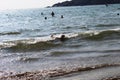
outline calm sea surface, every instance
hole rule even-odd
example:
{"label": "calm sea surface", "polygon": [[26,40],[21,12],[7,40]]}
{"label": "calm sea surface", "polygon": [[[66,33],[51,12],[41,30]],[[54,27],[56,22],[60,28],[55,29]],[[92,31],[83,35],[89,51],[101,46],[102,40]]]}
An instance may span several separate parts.
{"label": "calm sea surface", "polygon": [[[120,4],[118,4],[112,5],[112,4],[107,7],[105,5],[93,6],[64,7],[52,8],[33,9],[17,10],[12,10],[0,11],[0,76],[5,76],[11,74],[9,73],[15,74],[27,72],[43,71],[45,70],[49,72],[52,70],[56,70],[56,72],[60,70],[62,70],[69,73],[76,71],[77,73],[77,69],[82,70],[95,69],[102,67],[104,67],[108,68],[112,66],[120,65]],[[63,34],[68,38],[64,41],[60,41],[59,39],[52,38],[51,35],[53,35],[53,37],[59,37]],[[55,14],[55,18],[50,15],[53,10]],[[120,68],[116,68],[119,73],[120,69]],[[61,18],[61,15],[65,16],[63,17],[65,18]],[[46,20],[43,18],[47,17],[47,19]],[[43,15],[41,15],[41,12],[43,12]],[[84,77],[83,80],[87,80]],[[114,72],[115,67],[112,71]]]}

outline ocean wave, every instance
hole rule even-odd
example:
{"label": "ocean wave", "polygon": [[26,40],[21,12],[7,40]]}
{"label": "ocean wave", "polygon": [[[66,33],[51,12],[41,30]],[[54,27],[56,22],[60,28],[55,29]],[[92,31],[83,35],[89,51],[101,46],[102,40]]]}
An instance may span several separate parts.
{"label": "ocean wave", "polygon": [[111,27],[116,26],[120,26],[120,24],[98,24],[94,27]]}
{"label": "ocean wave", "polygon": [[[26,39],[20,40],[10,41],[4,42],[0,44],[0,48],[2,48],[12,51],[36,51],[49,49],[54,48],[58,46],[61,46],[63,43],[59,40],[61,39],[57,39],[55,38],[60,38],[62,34],[56,34],[54,35],[52,36],[54,37],[48,36],[42,37],[38,37],[31,39]],[[116,39],[120,39],[120,29],[111,29],[109,30],[93,31],[88,31],[76,33],[70,33],[64,34],[66,37],[68,41],[72,39],[77,40],[83,40],[81,39],[85,40],[83,39],[88,40],[101,40]]]}
{"label": "ocean wave", "polygon": [[113,29],[99,30],[90,30],[82,32],[74,33],[69,33],[64,35],[68,38],[77,38],[89,40],[100,40],[104,39],[102,40],[107,39],[119,39],[120,38],[119,34],[120,36],[120,28],[115,28],[117,29]]}
{"label": "ocean wave", "polygon": [[111,30],[107,30],[95,31],[89,31],[82,33],[79,34],[80,37],[87,40],[100,40],[113,39],[119,39],[120,38],[119,34],[120,36],[120,29],[109,29]]}
{"label": "ocean wave", "polygon": [[22,33],[19,32],[2,32],[4,33],[0,33],[0,35],[17,35]]}
{"label": "ocean wave", "polygon": [[49,49],[55,47],[59,45],[60,44],[55,44],[51,42],[38,42],[34,44],[33,44],[19,43],[15,45],[15,44],[10,46],[10,47],[7,46],[6,48],[2,48],[2,49],[14,52],[19,52],[32,51],[37,51]]}
{"label": "ocean wave", "polygon": [[31,62],[38,61],[40,59],[36,57],[20,57],[16,60],[22,62]]}
{"label": "ocean wave", "polygon": [[[55,47],[60,46],[62,43],[59,39],[61,35],[62,34],[57,34],[59,35],[54,35],[54,38],[50,36],[40,37],[38,37],[30,39],[31,38],[18,40],[8,41],[0,43],[0,48],[6,50],[13,51],[11,52],[15,51],[13,52],[20,51],[37,51],[49,49]],[[76,36],[74,35],[68,36],[68,34],[65,35],[70,38],[71,37]]]}
{"label": "ocean wave", "polygon": [[39,28],[35,29],[19,29],[18,31],[22,33],[27,32],[31,32],[38,31],[38,32],[42,30],[43,29],[37,29]]}
{"label": "ocean wave", "polygon": [[63,55],[75,53],[74,54],[77,52],[67,51],[53,51],[55,52],[51,52],[50,55],[53,56],[62,56]]}
{"label": "ocean wave", "polygon": [[[116,53],[120,53],[120,49],[114,49],[116,50],[112,49],[114,50],[85,50],[75,51],[71,50],[67,51],[63,50],[64,51],[54,51],[50,52],[50,56],[58,57],[65,56],[66,54],[67,58],[70,54],[70,56],[72,55],[75,54],[73,55],[79,54],[80,56],[78,57],[103,57],[110,56],[112,52],[113,53],[115,54]],[[96,54],[96,53],[100,53],[101,54]],[[72,58],[74,56],[70,57]],[[107,54],[106,55],[106,53],[107,53]],[[78,56],[79,55],[77,55],[77,56]]]}
{"label": "ocean wave", "polygon": [[79,66],[75,67],[67,68],[64,67],[64,68],[59,67],[61,68],[57,68],[53,70],[45,70],[33,72],[29,72],[21,73],[12,74],[12,73],[11,71],[11,74],[10,74],[6,76],[2,75],[0,78],[0,80],[29,80],[27,79],[34,80],[39,80],[37,79],[42,80],[49,80],[51,78],[62,76],[74,73],[80,72],[93,70],[102,68],[113,67],[120,66],[120,64],[98,64],[100,65],[86,66],[87,67],[83,66],[84,67]]}

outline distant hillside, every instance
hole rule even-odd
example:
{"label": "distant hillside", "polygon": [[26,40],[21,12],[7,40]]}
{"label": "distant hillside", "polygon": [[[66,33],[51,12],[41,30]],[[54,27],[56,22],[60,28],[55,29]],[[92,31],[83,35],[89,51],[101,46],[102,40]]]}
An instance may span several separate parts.
{"label": "distant hillside", "polygon": [[113,4],[120,3],[120,0],[74,0],[70,1],[67,1],[60,3],[55,4],[51,7],[55,7],[66,6],[80,6],[89,5],[93,5],[106,4]]}

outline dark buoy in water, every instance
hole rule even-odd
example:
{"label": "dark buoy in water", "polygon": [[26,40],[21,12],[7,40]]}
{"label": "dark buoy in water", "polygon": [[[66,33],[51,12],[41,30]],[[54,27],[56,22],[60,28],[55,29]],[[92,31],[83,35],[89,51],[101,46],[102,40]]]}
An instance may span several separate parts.
{"label": "dark buoy in water", "polygon": [[40,14],[43,15],[43,12]]}
{"label": "dark buoy in water", "polygon": [[119,13],[116,14],[119,15]]}
{"label": "dark buoy in water", "polygon": [[47,17],[45,17],[45,20],[47,20]]}

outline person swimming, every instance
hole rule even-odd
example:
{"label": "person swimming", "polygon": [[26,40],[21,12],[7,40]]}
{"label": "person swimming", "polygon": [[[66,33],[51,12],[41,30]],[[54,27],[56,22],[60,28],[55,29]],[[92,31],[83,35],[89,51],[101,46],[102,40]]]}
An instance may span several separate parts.
{"label": "person swimming", "polygon": [[42,11],[41,14],[42,15],[44,15]]}
{"label": "person swimming", "polygon": [[52,10],[52,13],[51,14],[53,18],[55,14]]}
{"label": "person swimming", "polygon": [[60,37],[54,37],[54,35],[51,35],[52,38],[55,38],[55,40],[61,40],[59,41],[63,42],[67,39],[65,35],[62,34]]}
{"label": "person swimming", "polygon": [[60,39],[59,37],[60,41],[65,41],[66,39],[65,35],[61,35]]}
{"label": "person swimming", "polygon": [[62,18],[64,18],[62,14],[61,17]]}

